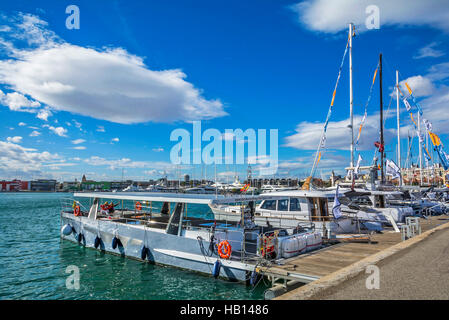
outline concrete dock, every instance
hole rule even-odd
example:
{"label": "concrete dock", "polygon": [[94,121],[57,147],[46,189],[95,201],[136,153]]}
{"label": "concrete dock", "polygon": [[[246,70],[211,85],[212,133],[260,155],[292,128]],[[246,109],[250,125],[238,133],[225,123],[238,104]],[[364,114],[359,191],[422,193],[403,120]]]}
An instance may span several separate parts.
{"label": "concrete dock", "polygon": [[[320,250],[285,260],[282,264],[259,269],[266,275],[271,278],[275,287],[277,287],[276,299],[309,299],[320,294],[324,295],[318,299],[325,299],[328,295],[330,299],[337,292],[321,293],[330,288],[339,286],[344,282],[355,277],[366,269],[368,265],[377,264],[381,261],[407,248],[411,248],[414,244],[425,238],[436,230],[446,228],[449,224],[449,216],[432,216],[427,219],[420,219],[422,234],[402,242],[401,234],[387,229],[381,234],[370,235],[370,242],[361,243],[345,242],[330,246]],[[309,283],[292,290],[288,283]],[[360,284],[366,290],[364,282],[368,274],[361,275],[364,280]],[[449,237],[445,243],[449,246]],[[449,247],[446,249],[449,256]],[[281,284],[275,284],[281,280]],[[416,255],[420,253],[412,253]]]}

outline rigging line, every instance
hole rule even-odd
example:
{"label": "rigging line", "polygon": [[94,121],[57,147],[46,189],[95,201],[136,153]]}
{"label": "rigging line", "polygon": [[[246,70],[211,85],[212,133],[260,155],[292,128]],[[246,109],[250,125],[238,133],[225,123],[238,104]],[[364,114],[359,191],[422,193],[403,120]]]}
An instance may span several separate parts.
{"label": "rigging line", "polygon": [[369,93],[368,98],[365,105],[364,115],[362,119],[359,128],[359,132],[356,141],[354,151],[355,153],[357,150],[357,148],[361,134],[362,129],[366,120],[367,114],[367,110],[372,96],[373,90],[374,85],[376,77],[379,67],[379,63],[378,63],[374,73],[373,80],[370,89]]}
{"label": "rigging line", "polygon": [[342,59],[339,70],[332,97],[331,103],[329,107],[324,127],[322,132],[317,150],[315,156],[310,176],[314,177],[313,176],[319,161],[319,155],[322,148],[324,148],[325,142],[325,136],[327,129],[328,123],[331,115],[337,88],[341,75],[342,70],[347,52],[349,46],[350,34],[348,34],[348,38]]}

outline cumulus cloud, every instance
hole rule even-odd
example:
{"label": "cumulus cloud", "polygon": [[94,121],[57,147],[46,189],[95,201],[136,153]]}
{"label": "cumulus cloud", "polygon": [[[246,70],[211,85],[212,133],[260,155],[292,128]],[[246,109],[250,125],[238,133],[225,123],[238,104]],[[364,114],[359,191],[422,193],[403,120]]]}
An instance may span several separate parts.
{"label": "cumulus cloud", "polygon": [[407,93],[408,91],[405,85],[405,81],[413,91],[413,95],[416,97],[422,97],[431,95],[435,90],[435,87],[431,79],[427,77],[419,75],[415,76],[409,77],[408,78],[404,80],[399,83],[402,91],[403,93]]}
{"label": "cumulus cloud", "polygon": [[26,126],[26,123],[22,122],[18,122],[20,123],[17,125],[22,126]]}
{"label": "cumulus cloud", "polygon": [[423,118],[424,118],[432,122],[434,131],[438,134],[445,134],[449,133],[449,117],[447,112],[449,104],[449,88],[446,84],[449,77],[449,62],[445,62],[430,67],[427,73],[423,75],[413,76],[406,79],[400,82],[401,87],[407,96],[409,92],[405,89],[404,82],[407,82],[413,91],[413,95],[419,99],[420,98],[419,103],[423,110]]}
{"label": "cumulus cloud", "polygon": [[[316,150],[318,146],[324,125],[324,123],[316,122],[315,123],[305,121],[298,124],[297,128],[295,129],[296,133],[285,138],[285,146],[291,147],[304,150]],[[338,121],[329,121],[326,137],[326,149],[348,150],[351,142],[349,123],[349,119]],[[369,150],[373,148],[374,142],[379,139],[379,115],[374,114],[367,116],[358,145],[358,150]],[[354,116],[354,139],[357,139],[358,128],[361,121],[361,116]],[[387,141],[394,136],[394,129],[384,129],[384,139]]]}
{"label": "cumulus cloud", "polygon": [[15,136],[13,137],[7,137],[7,141],[9,142],[16,143],[21,143],[22,141],[22,137],[20,136]]}
{"label": "cumulus cloud", "polygon": [[11,142],[0,141],[0,175],[5,176],[10,176],[12,172],[25,176],[33,176],[42,174],[42,166],[47,162],[53,161],[60,157],[56,154],[52,154],[46,151],[40,152],[35,149],[22,147],[21,145]]}
{"label": "cumulus cloud", "polygon": [[48,117],[52,115],[51,111],[48,109],[40,109],[36,117],[42,120],[47,121],[48,121]]}
{"label": "cumulus cloud", "polygon": [[[209,119],[226,115],[222,101],[215,99],[207,99],[202,95],[202,91],[186,80],[187,75],[179,69],[163,70],[152,70],[145,65],[142,58],[131,54],[121,48],[96,49],[83,47],[65,42],[46,29],[47,24],[35,16],[21,15],[9,33],[10,39],[0,38],[0,42],[9,48],[10,59],[0,61],[0,81],[20,94],[29,96],[54,110],[62,110],[95,118],[125,124],[139,123],[152,121],[157,122],[189,121],[199,119]],[[14,45],[14,37],[22,38],[31,48],[17,49]]]}
{"label": "cumulus cloud", "polygon": [[55,127],[47,125],[44,125],[42,126],[47,128],[55,134],[62,137],[67,137],[66,132],[67,134],[67,129],[66,129],[62,127]]}
{"label": "cumulus cloud", "polygon": [[16,111],[30,112],[33,113],[37,112],[36,108],[40,106],[40,103],[29,99],[22,94],[15,92],[5,93],[0,90],[0,103],[6,106],[11,110]]}
{"label": "cumulus cloud", "polygon": [[35,130],[31,132],[29,136],[34,137],[39,136],[41,133],[38,131]]}
{"label": "cumulus cloud", "polygon": [[380,27],[387,26],[428,26],[445,31],[449,31],[449,7],[445,1],[437,0],[397,0],[393,1],[389,0],[307,0],[296,4],[291,7],[294,12],[297,13],[299,21],[309,30],[330,33],[334,33],[347,29],[350,22],[354,23],[359,31],[366,30],[365,22],[369,15],[365,11],[368,6],[375,5],[379,6],[380,20]]}

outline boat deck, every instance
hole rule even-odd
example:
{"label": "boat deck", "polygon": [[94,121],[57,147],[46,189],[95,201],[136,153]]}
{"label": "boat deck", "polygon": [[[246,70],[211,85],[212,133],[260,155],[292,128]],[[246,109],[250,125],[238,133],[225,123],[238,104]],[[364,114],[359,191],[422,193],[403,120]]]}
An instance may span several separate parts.
{"label": "boat deck", "polygon": [[[381,234],[372,234],[369,241],[361,242],[343,241],[337,244],[329,245],[322,249],[284,260],[280,265],[274,265],[267,267],[260,267],[260,271],[272,279],[273,285],[276,280],[296,280],[300,282],[307,283],[318,279],[359,261],[367,257],[392,246],[402,241],[400,232],[396,232],[387,229]],[[441,216],[432,216],[427,219],[420,219],[420,223],[422,232],[426,231],[449,221],[447,216],[443,215]]]}

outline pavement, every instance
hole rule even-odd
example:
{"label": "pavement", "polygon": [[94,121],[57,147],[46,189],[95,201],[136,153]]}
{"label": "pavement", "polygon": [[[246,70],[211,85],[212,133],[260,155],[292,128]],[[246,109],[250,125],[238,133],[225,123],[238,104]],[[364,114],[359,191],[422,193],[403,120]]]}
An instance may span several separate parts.
{"label": "pavement", "polygon": [[336,286],[321,291],[312,296],[311,299],[318,300],[389,300],[397,299],[404,300],[442,299],[449,300],[449,228],[436,231],[423,240],[375,264],[379,269],[379,289],[367,289],[366,283],[372,283],[373,274],[363,272],[353,278],[343,282]]}

